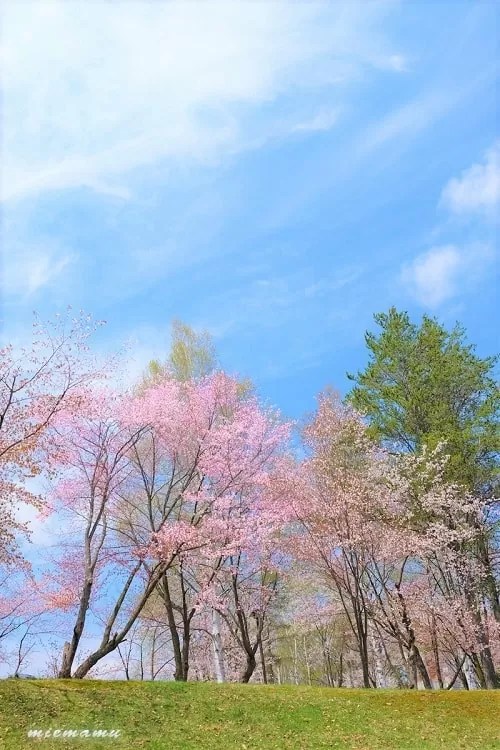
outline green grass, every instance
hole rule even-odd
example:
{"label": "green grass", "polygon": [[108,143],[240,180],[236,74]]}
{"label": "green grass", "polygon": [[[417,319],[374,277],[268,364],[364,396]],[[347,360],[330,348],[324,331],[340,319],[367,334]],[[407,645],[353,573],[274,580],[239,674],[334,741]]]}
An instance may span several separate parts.
{"label": "green grass", "polygon": [[[39,747],[43,750],[73,748],[104,748],[164,750],[306,750],[323,748],[348,750],[485,750],[500,749],[500,694],[493,692],[416,692],[412,691],[329,689],[288,686],[220,685],[205,683],[159,683],[38,680],[34,681],[0,680],[0,749],[11,750]],[[119,739],[28,739],[27,729],[120,729]]]}

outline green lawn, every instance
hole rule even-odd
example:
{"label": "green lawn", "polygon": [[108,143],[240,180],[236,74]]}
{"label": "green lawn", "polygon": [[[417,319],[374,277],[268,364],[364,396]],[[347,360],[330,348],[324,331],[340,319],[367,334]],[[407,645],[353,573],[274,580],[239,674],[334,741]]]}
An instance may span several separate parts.
{"label": "green lawn", "polygon": [[[161,750],[271,750],[335,748],[354,750],[485,750],[500,749],[500,694],[486,691],[457,692],[371,691],[278,686],[119,682],[38,680],[34,681],[0,680],[0,749],[21,750],[25,748],[106,748]],[[27,736],[28,729],[50,730],[119,729],[120,738],[32,739]]]}

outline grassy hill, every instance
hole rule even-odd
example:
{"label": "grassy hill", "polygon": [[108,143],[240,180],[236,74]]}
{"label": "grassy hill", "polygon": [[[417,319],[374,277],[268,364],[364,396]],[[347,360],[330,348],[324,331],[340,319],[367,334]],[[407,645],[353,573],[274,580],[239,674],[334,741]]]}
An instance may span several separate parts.
{"label": "grassy hill", "polygon": [[[500,747],[500,694],[491,692],[457,692],[371,691],[281,686],[154,683],[125,682],[36,680],[32,681],[0,680],[0,749],[21,750],[25,748],[102,748],[162,750],[306,750],[321,748],[349,750],[431,750],[438,749],[491,750]],[[33,730],[121,730],[118,738],[29,739],[26,732]]]}

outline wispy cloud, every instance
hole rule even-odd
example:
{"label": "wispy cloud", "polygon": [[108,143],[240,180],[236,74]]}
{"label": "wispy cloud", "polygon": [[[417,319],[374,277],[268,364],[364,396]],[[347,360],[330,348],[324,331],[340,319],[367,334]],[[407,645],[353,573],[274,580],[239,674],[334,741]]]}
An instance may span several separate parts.
{"label": "wispy cloud", "polygon": [[361,266],[352,266],[340,268],[318,280],[313,268],[304,267],[297,271],[255,278],[243,289],[239,287],[229,288],[224,295],[217,298],[216,304],[210,304],[210,311],[203,320],[196,322],[199,327],[206,328],[213,334],[222,336],[248,330],[253,326],[263,330],[269,330],[286,327],[293,320],[297,328],[312,315],[314,310],[322,307],[336,294],[352,289],[363,273]]}
{"label": "wispy cloud", "polygon": [[22,248],[15,246],[3,255],[1,272],[0,289],[1,293],[6,296],[19,296],[27,298],[56,281],[65,269],[76,260],[75,255],[68,252],[61,252],[55,249],[39,246],[28,248]]}
{"label": "wispy cloud", "polygon": [[455,245],[447,245],[434,247],[418,256],[402,269],[402,280],[416,300],[425,307],[436,308],[457,295],[460,291],[468,291],[485,273],[493,258],[493,251],[489,246],[476,244],[471,246],[459,247]]}
{"label": "wispy cloud", "polygon": [[324,131],[330,130],[336,123],[339,117],[339,111],[335,109],[331,110],[322,110],[309,119],[294,124],[291,128],[292,132],[301,133]]}
{"label": "wispy cloud", "polygon": [[486,153],[482,161],[463,171],[460,177],[451,179],[444,188],[441,199],[441,204],[455,214],[462,214],[477,213],[495,215],[495,211],[500,211],[500,141],[497,141]]}
{"label": "wispy cloud", "polygon": [[[155,3],[131,2],[126,4],[73,2],[29,2],[6,4],[3,9],[3,199],[25,196],[46,190],[83,186],[120,197],[128,197],[127,188],[120,181],[127,172],[165,159],[200,160],[217,158],[273,128],[273,115],[249,116],[260,105],[267,105],[291,88],[298,91],[344,83],[368,66],[397,72],[404,68],[403,56],[388,47],[377,27],[388,6],[383,2],[312,3],[268,2]],[[323,112],[309,122],[299,123],[297,130],[312,132],[331,127],[332,114]]]}
{"label": "wispy cloud", "polygon": [[461,95],[458,91],[447,91],[441,88],[425,92],[415,97],[370,126],[366,130],[359,139],[357,149],[359,155],[363,156],[381,147],[399,140],[408,141],[429,127],[437,120],[446,114],[457,102]]}

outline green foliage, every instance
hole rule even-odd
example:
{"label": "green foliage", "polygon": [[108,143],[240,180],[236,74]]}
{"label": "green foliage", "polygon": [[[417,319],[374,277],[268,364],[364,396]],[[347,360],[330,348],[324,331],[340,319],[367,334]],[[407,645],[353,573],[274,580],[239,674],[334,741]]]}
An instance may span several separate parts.
{"label": "green foliage", "polygon": [[148,364],[144,378],[147,382],[153,382],[158,379],[165,374],[165,366],[158,360],[152,359]]}
{"label": "green foliage", "polygon": [[[209,331],[197,331],[185,323],[177,319],[172,322],[172,338],[170,352],[165,363],[155,360],[150,361],[139,385],[139,390],[147,387],[168,374],[172,377],[182,382],[199,379],[213,372],[217,366],[217,357],[214,343]],[[244,398],[253,392],[253,385],[250,379],[244,378],[239,381],[238,387],[240,395]]]}
{"label": "green foliage", "polygon": [[[415,691],[334,689],[299,686],[274,686],[201,683],[190,683],[38,680],[34,681],[0,680],[0,746],[6,750],[85,748],[92,750],[109,746],[121,750],[136,748],[147,750],[257,750],[334,750],[434,750],[445,748],[460,750],[498,750],[498,712],[500,708],[500,695],[487,691]],[[96,739],[28,739],[27,729],[120,729],[121,737],[110,740]]]}
{"label": "green foliage", "polygon": [[411,322],[407,313],[391,308],[387,314],[381,313],[374,316],[381,331],[378,335],[367,331],[365,338],[370,357],[366,369],[356,375],[347,376],[356,383],[347,399],[369,419],[371,435],[397,451],[420,451],[424,443],[431,449],[444,439],[450,457],[446,478],[463,484],[472,489],[490,493],[497,473],[500,438],[498,427],[499,391],[493,373],[497,358],[489,357],[482,359],[476,356],[473,346],[467,343],[464,329],[458,324],[449,332],[433,318],[424,316],[419,326]]}
{"label": "green foliage", "polygon": [[168,367],[176,379],[183,381],[200,378],[212,372],[216,366],[215,349],[211,335],[206,331],[197,332],[188,325],[179,320],[174,320],[172,324],[172,342],[170,355],[168,361]]}
{"label": "green foliage", "polygon": [[211,335],[206,331],[198,332],[185,323],[176,319],[172,323],[172,336],[170,352],[165,362],[154,359],[149,362],[138,387],[139,392],[167,375],[183,382],[193,379],[197,379],[209,374],[215,370],[217,363],[215,349]]}

